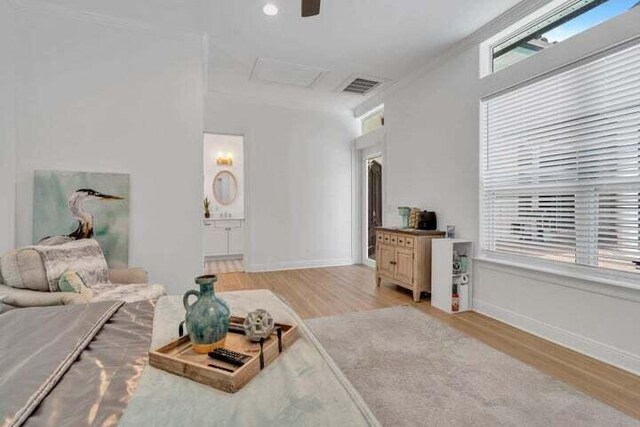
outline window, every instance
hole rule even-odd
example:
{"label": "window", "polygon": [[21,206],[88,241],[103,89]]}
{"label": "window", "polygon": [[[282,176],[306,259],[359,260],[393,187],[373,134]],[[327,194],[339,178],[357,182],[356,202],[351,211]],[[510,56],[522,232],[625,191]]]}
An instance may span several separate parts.
{"label": "window", "polygon": [[483,248],[487,251],[603,268],[639,272],[640,260],[640,44],[483,101],[482,167],[481,171],[483,226]]}
{"label": "window", "polygon": [[511,31],[508,35],[497,40],[491,45],[492,65],[492,71],[499,71],[532,55],[619,15],[640,4],[639,0],[573,0],[565,3],[527,24],[521,25],[517,31]]}
{"label": "window", "polygon": [[362,135],[366,134],[374,130],[384,126],[384,110],[377,110],[376,112],[367,116],[361,120],[362,126]]}

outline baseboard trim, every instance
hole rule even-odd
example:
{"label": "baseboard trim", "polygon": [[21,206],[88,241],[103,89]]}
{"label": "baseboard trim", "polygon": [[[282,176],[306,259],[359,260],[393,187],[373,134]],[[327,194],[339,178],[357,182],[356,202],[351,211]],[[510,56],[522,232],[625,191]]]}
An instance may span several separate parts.
{"label": "baseboard trim", "polygon": [[292,261],[280,263],[264,264],[254,264],[245,266],[247,272],[262,272],[279,271],[312,268],[333,267],[338,266],[353,265],[354,263],[351,258],[338,258],[336,259],[306,260],[300,261]]}
{"label": "baseboard trim", "polygon": [[510,325],[539,337],[616,367],[630,372],[636,375],[640,375],[640,357],[624,351],[543,322],[498,306],[474,298],[473,303],[473,310],[486,316]]}
{"label": "baseboard trim", "polygon": [[213,256],[205,255],[204,257],[204,261],[213,261],[234,260],[243,260],[243,255],[239,254],[241,255],[223,255]]}

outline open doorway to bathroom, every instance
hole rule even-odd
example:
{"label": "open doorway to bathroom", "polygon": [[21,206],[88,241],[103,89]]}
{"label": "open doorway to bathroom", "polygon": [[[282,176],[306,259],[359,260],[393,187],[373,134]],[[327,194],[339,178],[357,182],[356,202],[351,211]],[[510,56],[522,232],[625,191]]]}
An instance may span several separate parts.
{"label": "open doorway to bathroom", "polygon": [[381,153],[371,149],[367,150],[363,150],[363,167],[364,175],[363,180],[364,184],[363,189],[363,211],[364,215],[363,222],[365,229],[363,234],[364,240],[364,260],[367,265],[374,266],[376,258],[376,242],[375,229],[383,224],[382,208],[383,204],[382,200],[383,194],[383,175],[382,171],[383,165],[383,158]]}
{"label": "open doorway to bathroom", "polygon": [[244,260],[245,226],[244,137],[240,135],[205,133],[203,144],[204,173],[203,208],[204,233],[203,237],[204,257],[204,273],[209,274],[214,274],[240,272],[244,271],[243,258]]}

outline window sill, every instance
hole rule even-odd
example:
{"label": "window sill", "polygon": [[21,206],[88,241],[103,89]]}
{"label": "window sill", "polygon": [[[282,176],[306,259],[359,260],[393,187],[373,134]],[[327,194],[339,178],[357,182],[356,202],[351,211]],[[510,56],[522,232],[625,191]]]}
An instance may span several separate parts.
{"label": "window sill", "polygon": [[523,261],[504,258],[498,256],[482,255],[474,258],[474,261],[527,270],[582,281],[594,283],[618,288],[622,288],[636,291],[640,291],[639,279],[630,277],[625,273],[594,271],[599,269],[579,266],[568,266],[564,268],[560,266],[552,266]]}

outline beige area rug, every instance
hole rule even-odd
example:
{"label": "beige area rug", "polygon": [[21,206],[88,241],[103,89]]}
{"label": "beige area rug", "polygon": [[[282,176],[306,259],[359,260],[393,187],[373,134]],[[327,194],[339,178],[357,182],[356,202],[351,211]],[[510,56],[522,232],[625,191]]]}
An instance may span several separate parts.
{"label": "beige area rug", "polygon": [[529,366],[466,335],[411,307],[395,307],[332,317],[312,319],[306,322],[320,341],[364,399],[382,424],[387,426],[640,426],[640,422],[577,390]]}

